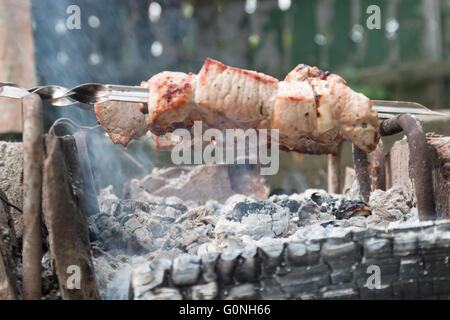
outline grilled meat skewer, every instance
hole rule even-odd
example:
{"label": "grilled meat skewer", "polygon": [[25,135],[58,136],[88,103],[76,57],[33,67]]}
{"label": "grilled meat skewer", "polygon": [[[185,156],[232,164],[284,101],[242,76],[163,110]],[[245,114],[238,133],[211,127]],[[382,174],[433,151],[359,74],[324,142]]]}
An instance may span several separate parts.
{"label": "grilled meat skewer", "polygon": [[372,109],[372,102],[366,97],[350,89],[340,76],[321,71],[315,67],[300,65],[290,72],[283,82],[262,73],[227,66],[215,60],[207,59],[198,75],[178,72],[161,72],[142,85],[149,88],[148,115],[139,115],[138,109],[115,102],[111,102],[95,105],[95,110],[100,123],[110,135],[114,142],[126,145],[133,137],[144,133],[147,127],[155,135],[160,136],[171,132],[177,128],[191,128],[195,120],[201,120],[206,126],[220,129],[237,128],[278,129],[280,134],[280,148],[304,153],[321,154],[335,152],[340,141],[345,137],[366,152],[372,151],[379,141],[377,112]]}
{"label": "grilled meat skewer", "polygon": [[[316,154],[335,153],[339,142],[345,137],[367,152],[373,149],[378,138],[376,118],[391,118],[398,114],[406,113],[426,115],[443,115],[412,102],[390,101],[372,101],[348,88],[341,77],[304,65],[299,65],[282,81],[260,73],[226,66],[215,60],[207,59],[203,67],[198,75],[175,72],[163,72],[142,83],[141,87],[104,84],[83,84],[71,89],[55,86],[42,86],[26,90],[16,84],[0,82],[0,96],[20,99],[31,93],[38,93],[45,102],[57,106],[75,105],[84,109],[90,109],[89,104],[95,104],[95,110],[99,121],[114,142],[125,145],[135,137],[143,136],[150,130],[155,134],[157,146],[168,147],[180,138],[169,134],[175,129],[181,127],[190,128],[195,120],[202,120],[204,129],[210,127],[221,128],[256,128],[278,129],[280,133],[280,149]],[[145,116],[141,111],[147,111]]]}

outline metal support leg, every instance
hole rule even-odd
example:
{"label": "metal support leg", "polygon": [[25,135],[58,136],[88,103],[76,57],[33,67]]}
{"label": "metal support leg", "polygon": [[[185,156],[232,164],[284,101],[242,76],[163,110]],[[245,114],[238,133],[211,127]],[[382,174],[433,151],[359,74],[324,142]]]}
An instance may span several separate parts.
{"label": "metal support leg", "polygon": [[417,206],[420,220],[432,220],[436,218],[436,214],[434,201],[431,162],[429,155],[425,134],[422,127],[418,121],[410,115],[404,114],[397,117],[383,121],[380,126],[380,132],[382,136],[395,134],[404,131],[407,137],[411,160],[414,181],[415,193],[417,200]]}
{"label": "metal support leg", "polygon": [[23,294],[23,298],[27,300],[34,299],[32,300],[41,299],[41,269],[42,247],[42,205],[41,201],[42,189],[42,172],[44,144],[43,143],[43,110],[41,98],[36,94],[29,94],[23,100],[23,166],[24,170],[23,195],[23,218],[24,222],[23,241],[23,274],[22,278]]}
{"label": "metal support leg", "polygon": [[370,154],[371,162],[372,186],[372,190],[377,190],[377,189],[385,191],[386,189],[386,183],[385,160],[385,154],[382,140],[380,140],[378,144],[376,149]]}
{"label": "metal support leg", "polygon": [[342,143],[340,143],[337,149],[337,153],[335,155],[331,154],[328,155],[328,193],[333,193],[337,194],[340,193],[340,184],[341,180],[340,177],[341,159],[342,153]]}
{"label": "metal support leg", "polygon": [[360,149],[355,145],[353,145],[353,159],[356,176],[359,184],[360,191],[360,195],[362,200],[367,203],[369,201],[371,184],[370,179],[368,161],[367,153],[366,153]]}

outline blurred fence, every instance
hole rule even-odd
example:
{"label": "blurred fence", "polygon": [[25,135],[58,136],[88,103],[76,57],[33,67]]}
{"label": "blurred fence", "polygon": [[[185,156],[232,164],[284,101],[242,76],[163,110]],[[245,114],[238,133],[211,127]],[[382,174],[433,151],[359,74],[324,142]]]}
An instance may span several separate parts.
{"label": "blurred fence", "polygon": [[[242,65],[282,77],[298,63],[305,63],[343,74],[356,87],[373,98],[411,99],[433,106],[445,108],[450,106],[449,86],[450,72],[450,1],[444,0],[293,0],[289,9],[285,11],[279,10],[279,1],[259,0],[255,12],[249,15],[245,10],[245,1],[197,1],[196,14],[192,23],[194,27],[193,41],[200,56],[206,55],[220,58],[236,65]],[[366,10],[373,5],[380,7],[381,28],[371,30],[366,26],[371,14]],[[210,45],[216,41],[217,45]]]}

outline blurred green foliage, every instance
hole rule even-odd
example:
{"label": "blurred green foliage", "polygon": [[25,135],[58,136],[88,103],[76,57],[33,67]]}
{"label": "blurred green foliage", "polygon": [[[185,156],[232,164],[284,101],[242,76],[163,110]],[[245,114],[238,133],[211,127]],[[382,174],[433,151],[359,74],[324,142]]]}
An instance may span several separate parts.
{"label": "blurred green foliage", "polygon": [[17,142],[22,141],[22,134],[8,133],[6,134],[2,134],[0,135],[0,139],[1,141],[12,142]]}

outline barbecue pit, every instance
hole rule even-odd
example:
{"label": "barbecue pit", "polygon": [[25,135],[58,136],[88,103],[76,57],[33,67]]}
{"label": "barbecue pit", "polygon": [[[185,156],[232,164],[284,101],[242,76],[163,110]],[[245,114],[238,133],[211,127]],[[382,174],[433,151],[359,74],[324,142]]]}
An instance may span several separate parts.
{"label": "barbecue pit", "polygon": [[[448,297],[448,261],[450,234],[450,224],[446,221],[422,221],[420,211],[422,201],[417,191],[410,193],[398,188],[373,192],[366,202],[318,190],[308,190],[301,194],[269,196],[262,177],[250,165],[233,166],[214,165],[155,169],[144,176],[128,181],[121,196],[115,195],[109,187],[98,191],[93,180],[92,162],[89,156],[89,131],[81,130],[70,136],[57,137],[50,135],[45,136],[45,157],[42,182],[44,222],[48,233],[44,242],[47,248],[42,261],[45,268],[43,281],[46,298],[83,299],[114,298],[137,299],[190,299],[299,298],[304,299],[333,298]],[[375,292],[366,287],[367,267],[373,264],[379,266],[387,276]],[[206,188],[203,200],[192,197],[200,181],[206,182],[218,175],[222,178]],[[357,171],[357,179],[349,193],[361,199],[367,181]],[[31,129],[39,128],[39,98],[23,105],[35,111]],[[39,223],[39,212],[30,211],[31,221],[25,218],[25,230]],[[30,241],[35,247],[42,242],[31,234],[24,231],[24,241]],[[23,259],[24,274],[41,271],[32,263],[27,265]],[[67,270],[79,270],[82,275],[80,284],[73,280]],[[399,125],[394,120],[385,123],[386,132],[399,130]],[[33,287],[22,294],[42,295],[32,280]],[[185,187],[186,195],[181,195],[179,186]],[[239,177],[244,174],[247,188]],[[24,167],[31,161],[24,157]]]}

